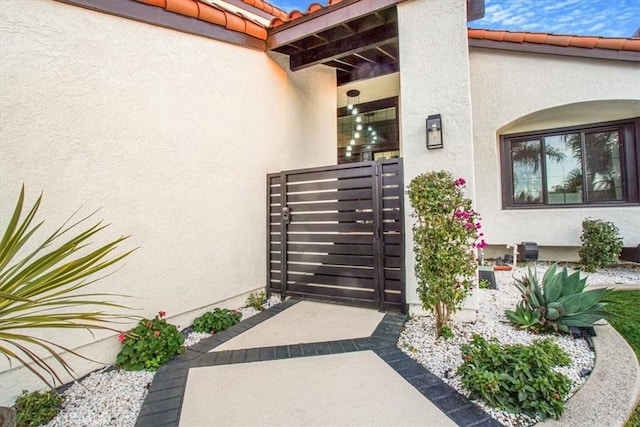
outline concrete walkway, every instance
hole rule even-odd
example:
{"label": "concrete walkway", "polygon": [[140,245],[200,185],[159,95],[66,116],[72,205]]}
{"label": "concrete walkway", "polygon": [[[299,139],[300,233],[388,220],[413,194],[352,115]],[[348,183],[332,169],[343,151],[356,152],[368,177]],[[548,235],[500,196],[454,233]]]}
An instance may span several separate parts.
{"label": "concrete walkway", "polygon": [[374,310],[331,304],[290,299],[205,340],[192,347],[184,354],[158,370],[137,421],[139,427],[179,426],[190,427],[230,425],[281,426],[382,426],[403,425],[446,426],[496,426],[500,425],[467,399],[400,351],[395,345],[404,321],[404,316],[394,313],[380,313]]}

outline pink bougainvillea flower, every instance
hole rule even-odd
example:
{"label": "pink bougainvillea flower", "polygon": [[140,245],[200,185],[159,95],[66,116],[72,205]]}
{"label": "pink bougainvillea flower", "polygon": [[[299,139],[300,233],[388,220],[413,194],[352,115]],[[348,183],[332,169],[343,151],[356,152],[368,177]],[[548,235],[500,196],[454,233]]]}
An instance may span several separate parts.
{"label": "pink bougainvillea flower", "polygon": [[124,333],[120,333],[122,334],[119,334],[118,338],[119,342],[123,343],[126,339],[126,335]]}
{"label": "pink bougainvillea flower", "polygon": [[461,186],[465,185],[466,181],[462,178],[458,178],[454,183],[455,186]]}
{"label": "pink bougainvillea flower", "polygon": [[158,315],[160,318],[164,318],[166,316],[166,312],[164,311],[160,311],[159,310]]}
{"label": "pink bougainvillea flower", "polygon": [[476,229],[480,229],[481,228],[481,224],[480,223],[476,223],[475,226]]}
{"label": "pink bougainvillea flower", "polygon": [[157,331],[154,331],[154,336],[159,337],[161,333],[159,330],[155,330]]}

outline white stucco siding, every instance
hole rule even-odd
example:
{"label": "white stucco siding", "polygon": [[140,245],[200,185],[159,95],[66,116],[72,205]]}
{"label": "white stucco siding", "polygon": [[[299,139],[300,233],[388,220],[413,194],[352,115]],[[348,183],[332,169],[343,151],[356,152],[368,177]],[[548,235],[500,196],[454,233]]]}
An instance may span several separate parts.
{"label": "white stucco siding", "polygon": [[[474,198],[474,154],[472,144],[471,108],[465,2],[445,0],[416,0],[398,5],[400,76],[401,144],[404,167],[405,186],[420,173],[437,170],[448,170],[456,177],[461,176],[466,179],[470,197]],[[408,304],[421,304],[416,292],[417,284],[414,271],[414,257],[412,247],[412,229],[413,220],[410,216],[411,208],[407,197],[405,203],[406,217],[406,283],[407,300]],[[442,114],[444,149],[426,150],[426,117],[435,114]],[[472,308],[476,302],[471,298],[466,304]]]}
{"label": "white stucco siding", "polygon": [[640,207],[568,208],[525,210],[502,210],[502,198],[499,140],[500,134],[507,134],[622,119],[640,116],[640,70],[639,63],[512,52],[472,48],[470,52],[474,150],[476,165],[476,204],[484,219],[483,223],[488,243],[496,244],[517,243],[523,241],[536,241],[540,245],[565,246],[580,246],[581,221],[586,217],[613,221],[620,229],[625,245],[637,245],[640,241]]}
{"label": "white stucco siding", "polygon": [[[44,189],[40,218],[46,218],[45,228],[49,233],[80,206],[85,214],[102,207],[96,218],[112,223],[97,244],[126,233],[132,236],[121,248],[139,248],[126,261],[122,269],[94,286],[95,291],[122,293],[135,297],[125,303],[140,309],[135,314],[152,317],[158,310],[166,311],[171,321],[185,328],[203,308],[265,285],[266,173],[335,163],[336,119],[335,71],[321,66],[294,73],[264,53],[51,1],[41,1],[24,8],[24,2],[0,2],[1,31],[0,116],[0,221],[6,225],[23,182],[30,202]],[[0,374],[2,403],[9,403],[21,388],[29,387],[32,377],[20,368]],[[114,334],[105,341],[85,347],[86,353],[111,363],[119,346]],[[90,333],[47,332],[47,336],[75,348],[94,342]],[[80,374],[86,373],[90,365],[74,364]],[[8,369],[3,358],[0,370]]]}

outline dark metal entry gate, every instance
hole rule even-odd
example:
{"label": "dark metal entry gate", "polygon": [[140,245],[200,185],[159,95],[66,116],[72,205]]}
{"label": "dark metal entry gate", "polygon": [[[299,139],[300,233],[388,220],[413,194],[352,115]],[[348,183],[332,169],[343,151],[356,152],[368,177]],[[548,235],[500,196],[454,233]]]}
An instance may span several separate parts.
{"label": "dark metal entry gate", "polygon": [[390,306],[405,308],[404,281],[403,183],[401,158],[374,162],[365,162],[285,172],[267,175],[267,290],[285,295],[375,304],[380,309]]}

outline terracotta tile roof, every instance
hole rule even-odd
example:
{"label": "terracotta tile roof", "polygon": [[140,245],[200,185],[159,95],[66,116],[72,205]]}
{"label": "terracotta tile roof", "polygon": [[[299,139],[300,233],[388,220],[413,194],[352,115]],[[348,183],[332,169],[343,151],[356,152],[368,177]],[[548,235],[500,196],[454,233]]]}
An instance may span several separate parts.
{"label": "terracotta tile roof", "polygon": [[300,18],[316,12],[325,8],[339,3],[344,0],[328,0],[327,6],[324,6],[319,3],[312,3],[304,13],[298,10],[293,10],[283,16],[276,16],[271,22],[269,27],[274,28],[289,22]]}
{"label": "terracotta tile roof", "polygon": [[274,18],[278,18],[285,19],[288,14],[284,11],[262,0],[241,0],[246,4],[261,10],[268,14],[274,16]]}
{"label": "terracotta tile roof", "polygon": [[[243,33],[261,40],[266,40],[267,36],[267,32],[265,26],[238,13],[235,13],[218,6],[208,4],[195,0],[134,0],[142,3],[163,8],[168,11],[182,15],[191,17],[226,28],[232,31]],[[262,0],[255,0],[256,3]]]}
{"label": "terracotta tile roof", "polygon": [[640,39],[635,38],[609,38],[589,36],[565,35],[560,35],[544,33],[516,32],[479,29],[468,29],[468,35],[469,39],[526,44],[532,44],[545,45],[591,49],[605,49],[610,50],[640,52]]}

